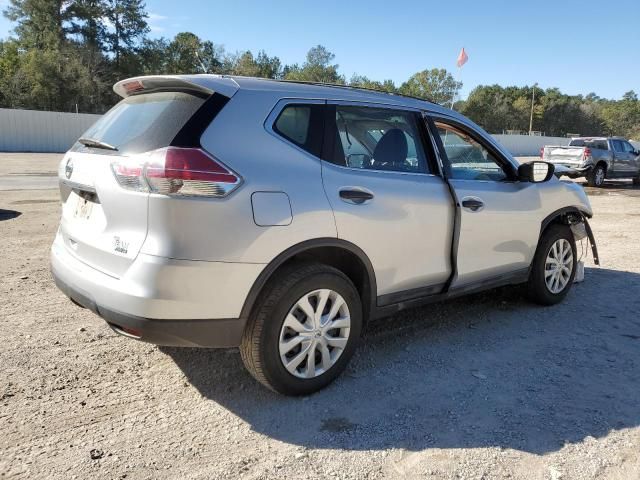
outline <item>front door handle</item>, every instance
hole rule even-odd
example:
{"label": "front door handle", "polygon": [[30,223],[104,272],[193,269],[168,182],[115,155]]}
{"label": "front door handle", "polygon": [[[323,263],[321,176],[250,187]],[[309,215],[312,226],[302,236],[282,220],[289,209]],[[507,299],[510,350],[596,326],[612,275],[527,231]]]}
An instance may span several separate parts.
{"label": "front door handle", "polygon": [[462,207],[471,210],[472,212],[476,212],[482,210],[484,206],[484,204],[482,200],[476,197],[466,197],[462,199]]}
{"label": "front door handle", "polygon": [[370,192],[361,190],[353,189],[343,189],[339,191],[340,198],[344,201],[355,204],[362,204],[374,198],[374,195]]}

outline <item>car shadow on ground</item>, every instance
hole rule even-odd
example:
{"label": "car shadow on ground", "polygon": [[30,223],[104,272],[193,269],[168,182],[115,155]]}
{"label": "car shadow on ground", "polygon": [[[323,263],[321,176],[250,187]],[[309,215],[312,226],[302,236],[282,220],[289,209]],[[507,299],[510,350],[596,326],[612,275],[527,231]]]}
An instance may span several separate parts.
{"label": "car shadow on ground", "polygon": [[9,220],[16,218],[21,215],[21,212],[13,210],[10,210],[0,209],[0,221]]}
{"label": "car shadow on ground", "polygon": [[162,347],[202,395],[228,409],[250,425],[254,431],[282,441],[311,448],[338,448],[360,450],[395,448],[403,449],[501,447],[541,454],[560,449],[566,443],[580,442],[589,436],[602,437],[612,430],[640,426],[640,274],[588,267],[585,282],[574,286],[564,303],[553,307],[538,307],[525,301],[522,288],[506,288],[408,311],[372,324],[345,374],[326,389],[306,398],[289,398],[269,392],[246,373],[237,350],[185,349]]}
{"label": "car shadow on ground", "polygon": [[633,185],[631,180],[606,180],[602,187],[590,187],[584,182],[578,182],[584,187],[585,191],[588,195],[595,196],[615,194],[616,195],[623,195],[633,197],[640,197],[640,186],[636,185]]}

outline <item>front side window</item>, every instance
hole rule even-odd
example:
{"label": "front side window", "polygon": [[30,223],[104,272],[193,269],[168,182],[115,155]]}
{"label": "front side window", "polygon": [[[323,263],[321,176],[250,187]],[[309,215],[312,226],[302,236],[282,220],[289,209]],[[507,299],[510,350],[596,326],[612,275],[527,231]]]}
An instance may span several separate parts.
{"label": "front side window", "polygon": [[624,141],[626,142],[621,142],[623,145],[624,151],[628,153],[634,153],[635,151],[634,147],[628,142]]}
{"label": "front side window", "polygon": [[435,124],[449,164],[448,173],[451,179],[502,181],[508,178],[499,163],[489,150],[465,132],[451,125],[436,120]]}
{"label": "front side window", "polygon": [[322,125],[323,105],[317,104],[292,104],[286,106],[279,114],[273,126],[273,130],[281,136],[308,152],[319,157],[322,143],[323,131],[321,125]]}
{"label": "front side window", "polygon": [[333,131],[329,143],[333,146],[326,156],[330,162],[343,166],[359,169],[420,173],[428,172],[426,157],[422,145],[418,114],[406,111],[382,108],[356,106],[330,105],[329,118],[330,127]]}

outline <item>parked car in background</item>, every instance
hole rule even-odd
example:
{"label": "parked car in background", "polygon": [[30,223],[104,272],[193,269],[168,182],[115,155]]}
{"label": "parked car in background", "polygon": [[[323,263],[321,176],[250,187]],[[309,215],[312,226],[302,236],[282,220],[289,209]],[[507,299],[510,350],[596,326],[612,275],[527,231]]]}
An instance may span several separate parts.
{"label": "parked car in background", "polygon": [[606,179],[617,179],[632,178],[634,185],[640,185],[640,150],[636,148],[626,139],[615,137],[608,138],[602,137],[579,137],[571,140],[568,146],[546,146],[541,149],[541,158],[545,161],[568,168],[563,174],[573,178],[586,177],[589,186],[601,187]]}
{"label": "parked car in background", "polygon": [[127,337],[164,345],[211,347],[240,347],[243,363],[254,377],[269,388],[285,394],[307,394],[328,385],[345,368],[369,319],[387,317],[405,308],[503,285],[525,283],[532,301],[552,305],[567,296],[577,270],[576,240],[589,236],[597,263],[597,253],[587,220],[593,213],[582,187],[555,179],[551,164],[539,160],[521,165],[488,134],[462,115],[441,106],[412,98],[352,88],[213,75],[139,77],[117,83],[113,89],[124,99],[92,126],[64,157],[59,168],[62,209],[61,224],[51,249],[51,269],[58,287],[76,303],[102,316],[113,330]]}

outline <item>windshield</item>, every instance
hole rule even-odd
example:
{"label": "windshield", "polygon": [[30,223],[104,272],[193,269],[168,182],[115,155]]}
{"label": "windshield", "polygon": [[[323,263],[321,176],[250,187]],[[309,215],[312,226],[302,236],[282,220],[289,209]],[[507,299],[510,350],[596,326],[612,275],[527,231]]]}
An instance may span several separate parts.
{"label": "windshield", "polygon": [[[123,100],[110,110],[97,122],[84,133],[81,138],[100,142],[117,148],[119,152],[130,153],[140,153],[171,145],[172,141],[180,130],[196,111],[204,102],[205,98],[182,92],[159,92],[132,96]],[[77,148],[86,148],[88,147],[77,144]]]}

